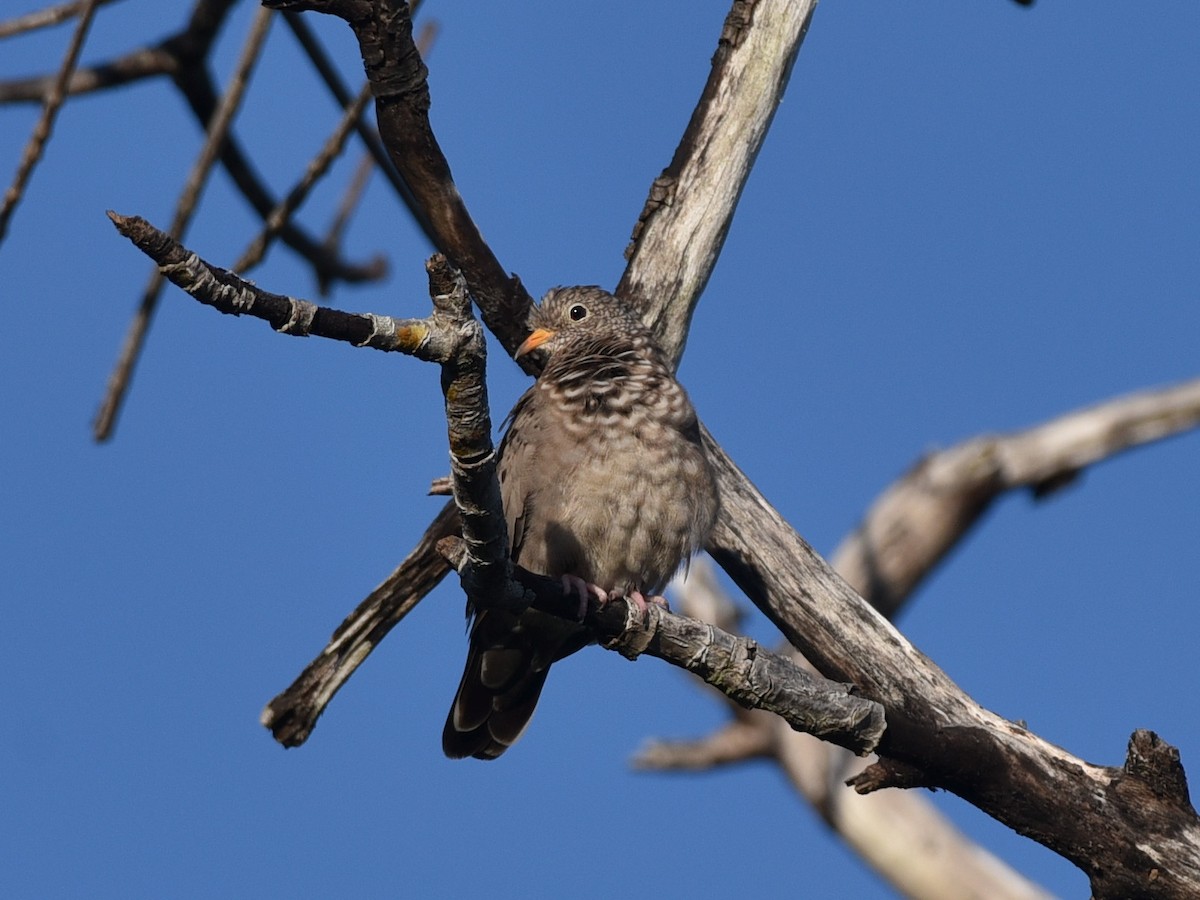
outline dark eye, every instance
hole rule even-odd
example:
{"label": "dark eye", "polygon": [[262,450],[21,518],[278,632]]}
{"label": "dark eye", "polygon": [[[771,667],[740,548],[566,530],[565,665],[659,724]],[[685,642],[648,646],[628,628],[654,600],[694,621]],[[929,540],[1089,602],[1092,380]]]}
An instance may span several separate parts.
{"label": "dark eye", "polygon": [[579,321],[586,317],[588,313],[587,309],[583,305],[577,304],[570,307],[569,314],[570,318],[574,321]]}

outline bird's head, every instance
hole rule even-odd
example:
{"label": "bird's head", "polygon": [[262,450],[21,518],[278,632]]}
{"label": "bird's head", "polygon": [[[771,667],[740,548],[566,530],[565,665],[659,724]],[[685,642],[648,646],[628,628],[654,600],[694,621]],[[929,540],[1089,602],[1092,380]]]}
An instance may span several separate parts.
{"label": "bird's head", "polygon": [[582,343],[602,343],[609,339],[626,340],[649,337],[649,332],[638,317],[613,295],[596,286],[553,287],[543,298],[540,304],[532,309],[529,320],[532,331],[516,351],[515,358],[519,359],[540,346],[552,355],[565,346]]}

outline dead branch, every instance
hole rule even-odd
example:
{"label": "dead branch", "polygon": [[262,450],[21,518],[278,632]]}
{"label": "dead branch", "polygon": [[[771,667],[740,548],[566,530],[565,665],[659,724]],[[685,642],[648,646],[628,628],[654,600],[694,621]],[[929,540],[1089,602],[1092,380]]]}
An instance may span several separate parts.
{"label": "dead branch", "polygon": [[369,85],[364,85],[357,96],[348,104],[338,125],[295,185],[267,216],[262,229],[231,268],[236,271],[244,273],[260,263],[270,245],[278,236],[287,222],[307,197],[317,182],[328,170],[334,160],[342,151],[351,131],[360,120],[362,112],[370,98]]}
{"label": "dead branch", "polygon": [[[1093,405],[1010,435],[985,435],[925,457],[880,495],[857,530],[845,539],[832,557],[833,565],[872,605],[891,618],[952,547],[962,540],[995,498],[1008,491],[1027,487],[1039,498],[1079,477],[1086,467],[1145,444],[1200,426],[1200,383],[1199,379],[1167,388],[1144,391]],[[764,720],[756,724],[769,734],[740,737],[738,746],[751,759],[767,744],[790,781],[874,868],[907,893],[921,896],[958,895],[970,885],[990,884],[986,896],[1027,897],[1037,889],[1011,872],[996,884],[997,860],[973,845],[918,794],[890,792],[866,798],[841,787],[841,782],[862,770],[863,764],[839,749],[794,734]],[[660,768],[697,767],[704,761],[724,765],[740,761],[731,748],[728,730],[746,731],[749,725],[740,719],[707,738],[687,743],[656,742],[653,756],[635,762]],[[922,824],[896,828],[898,820]],[[897,841],[912,842],[898,851]]]}
{"label": "dead branch", "polygon": [[[631,600],[613,600],[601,606],[592,596],[583,622],[606,649],[617,651],[632,661],[641,655],[652,656],[689,671],[744,708],[772,712],[797,731],[818,736],[858,754],[870,753],[885,730],[882,707],[855,696],[853,686],[826,681],[793,664],[787,657],[768,651],[749,638],[735,636],[713,625],[670,613],[653,604],[643,614]],[[564,595],[560,581],[512,567],[510,571],[537,609],[575,622],[578,613],[574,599]],[[439,549],[460,572],[471,564],[465,541],[450,537],[439,544]]]}
{"label": "dead branch", "polygon": [[705,87],[670,164],[653,183],[626,252],[628,263],[615,294],[642,308],[668,357],[679,362],[693,311],[717,261],[743,189],[787,85],[817,2],[792,2],[788,0],[735,1],[726,18]]}
{"label": "dead branch", "polygon": [[56,25],[82,15],[89,14],[89,10],[114,2],[114,0],[77,0],[50,6],[37,10],[0,22],[0,40],[9,37]]}
{"label": "dead branch", "polygon": [[39,160],[49,139],[56,116],[66,96],[66,86],[77,65],[78,59],[97,7],[97,0],[87,0],[80,13],[79,20],[59,71],[44,99],[43,110],[23,153],[17,172],[0,205],[0,244],[4,240],[10,219]]}
{"label": "dead branch", "polygon": [[[1048,900],[1048,894],[965,835],[921,793],[912,791],[882,791],[863,796],[844,783],[870,763],[827,743],[793,731],[774,716],[732,707],[730,721],[707,736],[691,741],[652,740],[633,757],[632,765],[646,771],[698,771],[765,758],[774,761],[794,788],[867,864],[905,896],[948,900],[966,895],[1009,900]],[[698,560],[677,593],[682,608],[697,618],[719,615],[718,622],[730,622],[736,607]],[[789,654],[798,666],[810,666],[794,649]]]}
{"label": "dead branch", "polygon": [[835,568],[875,607],[890,618],[951,548],[960,541],[999,495],[1027,487],[1038,499],[1074,481],[1086,467],[1139,446],[1190,430],[1200,425],[1200,383],[1199,379],[1170,387],[1136,393],[1105,401],[1010,435],[981,435],[918,461],[874,502],[861,525],[843,541],[831,558]]}
{"label": "dead branch", "polygon": [[184,247],[170,235],[137,216],[124,216],[111,211],[107,214],[122,234],[154,261],[163,276],[202,303],[229,315],[248,315],[265,320],[278,332],[300,337],[319,336],[382,350],[397,351],[435,362],[447,352],[441,330],[431,329],[426,319],[400,319],[372,314],[349,313],[295,298],[266,291],[228,271],[211,265]]}

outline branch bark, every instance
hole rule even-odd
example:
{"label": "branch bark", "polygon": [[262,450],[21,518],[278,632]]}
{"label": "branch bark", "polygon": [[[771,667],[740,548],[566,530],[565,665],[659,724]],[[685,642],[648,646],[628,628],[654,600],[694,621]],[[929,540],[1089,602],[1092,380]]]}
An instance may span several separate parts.
{"label": "branch bark", "polygon": [[677,364],[683,351],[692,314],[717,261],[742,192],[782,97],[816,6],[815,0],[735,0],[724,23],[708,80],[671,162],[653,183],[625,254],[629,263],[614,293],[640,308],[669,358]]}
{"label": "branch bark", "polygon": [[[886,728],[881,706],[856,696],[852,685],[833,683],[807,672],[783,655],[773,653],[752,640],[689,617],[675,615],[651,604],[644,615],[633,602],[621,598],[601,606],[592,596],[583,622],[606,649],[617,651],[631,661],[644,654],[692,672],[741,707],[772,712],[795,731],[813,735],[860,755],[871,753]],[[511,571],[534,607],[564,619],[577,620],[575,598],[565,596],[559,580],[524,571],[514,566]],[[439,543],[439,550],[460,572],[468,569],[471,564],[464,540],[449,538]]]}
{"label": "branch bark", "polygon": [[1169,387],[1133,393],[1061,416],[1029,429],[1007,435],[981,435],[917,461],[906,474],[879,496],[858,528],[842,542],[831,558],[834,567],[875,607],[890,619],[925,577],[968,532],[997,497],[1012,490],[1028,489],[1039,499],[1074,482],[1086,467],[1141,445],[1200,427],[1200,378]]}

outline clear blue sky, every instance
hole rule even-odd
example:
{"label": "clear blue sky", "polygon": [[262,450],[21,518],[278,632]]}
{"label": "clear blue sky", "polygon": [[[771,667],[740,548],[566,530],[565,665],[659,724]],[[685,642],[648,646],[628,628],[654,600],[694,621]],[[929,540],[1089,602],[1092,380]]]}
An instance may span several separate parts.
{"label": "clear blue sky", "polygon": [[[630,774],[626,760],[645,737],[701,735],[721,723],[723,711],[675,669],[590,650],[556,669],[530,733],[499,764],[445,761],[438,740],[464,655],[461,591],[447,582],[383,644],[335,701],[307,746],[284,752],[256,722],[263,703],[290,682],[349,610],[405,555],[440,502],[423,491],[447,466],[436,369],[407,358],[275,335],[262,322],[222,317],[174,291],[167,294],[114,442],[94,447],[88,425],[149,266],[104,219],[106,207],[166,225],[199,133],[164,82],[70,103],[0,254],[6,326],[0,333],[0,569],[3,573],[0,762],[4,897],[421,896],[737,896],[785,891],[811,897],[890,897],[764,764],[695,777]],[[682,374],[704,419],[755,482],[818,549],[829,552],[877,493],[923,452],[981,432],[1015,429],[1120,393],[1200,373],[1200,3],[1039,2],[1031,11],[1002,0],[913,4],[827,2],[819,10],[694,326]],[[981,702],[1095,763],[1120,764],[1133,728],[1155,728],[1200,775],[1200,719],[1195,704],[1200,436],[1189,435],[1114,460],[1047,502],[1006,498],[923,589],[899,627]],[[701,87],[727,3],[427,4],[442,27],[430,60],[434,122],[465,198],[499,257],[537,295],[556,283],[614,283],[649,182],[668,161]],[[332,126],[336,113],[279,23],[237,131],[264,161],[276,190],[287,187]],[[386,252],[393,268],[386,284],[338,291],[332,301],[351,310],[424,315],[426,247],[379,181],[349,235],[354,255]],[[1051,891],[1083,898],[1087,881],[1066,862],[941,793],[936,801],[971,833]],[[252,234],[254,219],[218,174],[187,242],[214,263],[230,265]],[[107,57],[176,27],[184,10],[130,1],[102,11],[84,61]],[[56,67],[66,30],[2,45],[0,78]],[[279,247],[252,277],[273,290],[314,297],[312,276]],[[36,112],[0,108],[0,180],[7,184]],[[494,353],[490,375],[497,421],[524,385],[514,367]],[[303,215],[320,232],[351,169],[345,160]],[[322,28],[349,76],[362,74],[347,29],[332,21]],[[227,73],[252,10],[248,4],[225,30],[218,66]]]}

